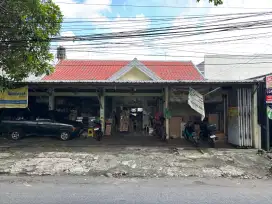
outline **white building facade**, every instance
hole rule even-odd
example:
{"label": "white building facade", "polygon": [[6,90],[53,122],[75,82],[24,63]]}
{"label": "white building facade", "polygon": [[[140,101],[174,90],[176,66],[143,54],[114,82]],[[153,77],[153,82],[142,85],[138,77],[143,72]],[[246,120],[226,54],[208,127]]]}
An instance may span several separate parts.
{"label": "white building facade", "polygon": [[211,80],[240,80],[252,78],[258,76],[267,74],[272,72],[272,54],[266,55],[265,54],[261,55],[225,55],[206,55],[204,59],[204,68],[205,78]]}

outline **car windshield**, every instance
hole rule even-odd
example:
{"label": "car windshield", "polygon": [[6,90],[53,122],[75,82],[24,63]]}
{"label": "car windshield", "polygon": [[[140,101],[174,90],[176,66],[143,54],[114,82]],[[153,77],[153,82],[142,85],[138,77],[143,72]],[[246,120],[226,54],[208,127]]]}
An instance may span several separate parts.
{"label": "car windshield", "polygon": [[2,109],[0,114],[1,120],[34,120],[35,118],[36,117],[32,114],[31,113],[28,109],[18,109],[14,108],[16,109]]}

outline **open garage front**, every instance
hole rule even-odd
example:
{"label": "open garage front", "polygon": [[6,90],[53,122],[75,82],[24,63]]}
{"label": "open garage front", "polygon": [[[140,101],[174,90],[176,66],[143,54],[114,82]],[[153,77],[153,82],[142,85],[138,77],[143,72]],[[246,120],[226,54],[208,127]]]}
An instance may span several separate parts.
{"label": "open garage front", "polygon": [[141,93],[137,96],[133,95],[129,96],[107,96],[105,101],[109,100],[112,104],[111,108],[106,106],[106,110],[109,111],[108,114],[112,114],[112,135],[119,136],[117,135],[128,136],[150,136],[150,132],[153,126],[153,119],[156,111],[163,111],[163,103],[162,94],[158,92],[157,97],[155,93],[153,96],[141,96]]}
{"label": "open garage front", "polygon": [[139,86],[121,87],[120,86],[113,89],[108,89],[106,88],[104,93],[105,97],[105,118],[106,122],[105,129],[105,135],[110,135],[113,137],[123,137],[136,136],[140,139],[141,136],[150,136],[151,131],[153,127],[153,120],[156,111],[163,111],[164,95],[164,89],[159,86],[150,88],[148,87]]}
{"label": "open garage front", "polygon": [[[256,105],[256,94],[253,90],[253,86],[243,85],[239,85],[231,86],[227,84],[221,85],[214,85],[210,84],[206,86],[176,86],[171,88],[169,102],[169,107],[171,114],[169,131],[170,129],[170,137],[176,138],[181,136],[184,129],[184,125],[190,121],[194,123],[195,132],[198,136],[203,130],[203,122],[214,127],[216,127],[214,133],[217,137],[219,143],[224,146],[224,144],[230,144],[239,147],[252,147],[259,143],[258,136],[254,134],[255,129],[253,124],[257,121],[256,109],[254,109],[254,102]],[[190,105],[188,97],[191,87],[203,97],[203,106],[204,108],[203,115],[195,108]]]}
{"label": "open garage front", "polygon": [[[93,84],[83,84],[79,82],[75,84],[57,84],[53,85],[49,83],[39,84],[40,90],[43,86],[47,91],[30,91],[31,98],[35,95],[37,101],[41,101],[41,95],[47,96],[48,100],[49,108],[59,112],[61,106],[71,104],[72,101],[76,101],[71,107],[70,111],[72,111],[72,106],[77,108],[77,117],[85,117],[84,112],[84,103],[92,107],[92,111],[87,110],[89,117],[99,117],[101,121],[105,138],[110,138],[117,141],[118,137],[130,140],[141,140],[141,138],[156,138],[149,135],[153,127],[152,120],[157,110],[163,112],[166,119],[164,125],[166,129],[168,139],[172,139],[178,143],[183,142],[183,132],[185,123],[192,121],[198,123],[202,123],[202,115],[188,104],[188,96],[190,88],[192,88],[203,96],[204,100],[205,117],[210,124],[215,124],[216,128],[216,135],[223,144],[229,143],[238,146],[244,146],[251,147],[259,144],[257,137],[254,133],[257,120],[256,117],[256,111],[253,107],[256,101],[256,94],[253,90],[254,86],[251,83],[247,84],[210,83],[204,82],[203,84],[191,83],[193,84],[176,82],[172,84],[154,83],[131,82],[127,83],[123,82],[108,82]],[[54,91],[48,91],[48,90],[54,87]],[[63,102],[56,102],[59,100]]]}
{"label": "open garage front", "polygon": [[[200,131],[200,125],[203,120],[207,120],[209,124],[214,124],[216,127],[216,135],[219,136],[221,141],[227,141],[225,136],[227,132],[226,124],[227,124],[227,91],[217,86],[185,86],[181,87],[172,87],[170,90],[169,105],[169,109],[171,114],[170,123],[170,137],[174,138],[178,138],[182,137],[182,133],[184,129],[185,124],[191,121],[196,124],[195,128],[198,135]],[[188,100],[189,90],[191,87],[203,97],[203,116],[192,107],[188,104]]]}

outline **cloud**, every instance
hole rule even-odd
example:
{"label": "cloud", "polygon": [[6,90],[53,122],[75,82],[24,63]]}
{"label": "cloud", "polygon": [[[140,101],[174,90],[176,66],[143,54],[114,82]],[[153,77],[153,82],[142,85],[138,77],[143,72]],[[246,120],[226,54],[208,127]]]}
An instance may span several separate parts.
{"label": "cloud", "polygon": [[[110,4],[111,4],[111,0],[98,0],[100,1],[94,0],[86,0],[81,3],[77,3],[77,1],[73,0],[54,0],[54,1],[60,8],[64,16],[64,18],[86,18],[105,17],[100,13],[104,11],[109,11],[110,13],[111,9]],[[95,5],[90,5],[92,4],[97,4]]]}
{"label": "cloud", "polygon": [[[63,41],[56,44],[51,47],[55,55],[57,46],[61,45],[65,47],[67,51],[67,58],[74,59],[124,59],[129,60],[138,57],[139,53],[141,53],[141,56],[147,56],[147,57],[151,54],[150,50],[146,49],[144,39],[145,38],[140,37],[133,39],[128,38],[118,39],[113,39],[97,41]],[[107,28],[106,33],[117,33],[129,31],[135,31],[140,29],[144,30],[148,28],[149,24],[148,20],[143,14],[139,14],[132,18],[121,18],[120,16],[112,20],[108,18],[102,25],[97,22],[93,23],[100,31]],[[61,37],[71,37],[76,36],[73,31],[66,31],[61,33]]]}
{"label": "cloud", "polygon": [[[272,46],[266,44],[271,41],[271,37],[265,37],[267,35],[261,33],[267,33],[268,36],[272,31],[269,27],[265,29],[251,30],[240,30],[183,37],[177,36],[168,36],[148,38],[144,37],[132,38],[127,38],[120,40],[108,40],[91,42],[87,41],[81,42],[62,42],[63,45],[67,47],[67,57],[76,59],[132,59],[136,57],[140,59],[165,60],[193,60],[193,62],[198,63],[204,59],[205,54],[219,53],[224,54],[244,54],[271,53]],[[241,13],[267,11],[267,9],[255,9],[258,8],[272,8],[272,0],[225,0],[223,5],[216,7],[208,3],[208,0],[202,0],[199,4],[194,0],[188,0],[186,5],[188,8],[183,10],[181,14],[171,21],[162,20],[154,23],[142,12],[141,8],[135,8],[139,14],[129,18],[125,18],[120,15],[116,15],[116,18],[108,18],[104,12],[112,12],[110,0],[85,0],[84,4],[99,4],[99,6],[88,6],[81,4],[59,4],[63,13],[66,18],[75,18],[79,19],[86,18],[90,19],[90,30],[96,28],[95,33],[105,33],[143,30],[154,27],[173,26],[199,26],[213,23],[222,25],[234,23],[242,23],[251,20],[263,20],[268,19],[268,16],[262,16],[251,18],[239,19],[235,19],[231,21],[222,21],[226,18],[220,15],[229,14]],[[263,37],[241,41],[234,41],[226,42],[230,39],[247,38],[245,37],[254,35]],[[70,26],[71,30],[61,34],[75,36],[75,29]],[[206,17],[200,18],[187,17],[194,15],[206,15]],[[169,2],[164,0],[165,4],[172,5],[173,1]],[[134,5],[141,4],[134,1]],[[169,8],[169,15],[171,15],[171,8]],[[84,26],[85,31],[89,28]],[[71,0],[65,2],[76,2]],[[227,41],[223,43],[218,41]],[[120,9],[125,9],[121,6]],[[196,32],[196,29],[191,30]]]}
{"label": "cloud", "polygon": [[[251,35],[251,36],[255,35],[257,38],[253,39],[249,39],[244,41],[231,42],[223,44],[224,50],[230,53],[234,51],[241,54],[246,53],[254,54],[263,53],[268,53],[272,51],[269,42],[272,42],[270,33],[272,32],[272,28],[261,28],[257,29],[247,30],[242,30],[232,31],[220,33],[220,37],[225,38],[229,36],[239,36]],[[237,13],[264,12],[270,11],[265,8],[272,8],[272,1],[268,0],[224,0],[224,4],[218,7],[214,7],[209,10],[209,15]],[[268,20],[272,20],[272,16],[271,15],[264,15],[248,18],[241,19],[237,20],[229,21],[229,23],[233,23],[255,21],[257,25],[259,21]],[[222,44],[216,44],[208,48],[217,51],[222,50]],[[263,37],[257,37],[261,35]]]}
{"label": "cloud", "polygon": [[[178,37],[171,39],[159,39],[152,43],[158,47],[163,46],[168,55],[173,56],[185,56],[180,58],[193,60],[196,64],[202,61],[205,54],[214,54],[218,53],[223,54],[254,54],[271,53],[272,47],[270,43],[272,39],[272,35],[271,34],[272,28],[265,28],[263,29],[241,30],[235,30],[208,34],[204,34],[186,37]],[[234,23],[238,24],[241,23],[246,23],[250,21],[272,20],[272,16],[270,15],[247,18],[235,19],[227,21],[223,21],[226,17],[221,15],[228,14],[232,14],[233,15],[228,17],[237,17],[237,13],[263,12],[268,10],[266,8],[272,8],[272,1],[260,0],[261,1],[249,0],[244,1],[242,0],[224,0],[224,4],[222,6],[216,7],[206,3],[202,0],[202,8],[194,2],[189,3],[191,8],[184,12],[172,22],[172,26],[177,26],[192,25],[196,26],[206,25],[209,23],[220,25],[230,25]],[[189,19],[184,16],[187,15],[198,15],[203,12],[204,10],[206,17],[201,18]],[[178,58],[167,57],[168,61],[169,60]],[[244,39],[243,41],[233,40],[235,39]],[[244,40],[248,38],[254,38],[252,39]],[[214,17],[209,17],[207,16],[216,16]],[[209,9],[206,7],[212,7]],[[255,9],[260,8],[262,9]]]}

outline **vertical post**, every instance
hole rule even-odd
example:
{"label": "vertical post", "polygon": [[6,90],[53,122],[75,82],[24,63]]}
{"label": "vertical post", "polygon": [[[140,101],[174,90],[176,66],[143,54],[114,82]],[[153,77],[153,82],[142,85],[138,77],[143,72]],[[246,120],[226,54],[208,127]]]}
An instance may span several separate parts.
{"label": "vertical post", "polygon": [[143,100],[143,118],[142,129],[144,129],[146,124],[145,125],[146,120],[145,120],[147,116],[146,115],[148,111],[147,108],[148,107],[147,100]]}
{"label": "vertical post", "polygon": [[261,134],[260,132],[261,130],[258,123],[258,100],[257,91],[257,87],[255,84],[253,87],[252,110],[252,137],[253,147],[259,149],[261,149]]}
{"label": "vertical post", "polygon": [[227,118],[228,120],[227,111],[228,111],[227,104],[227,98],[226,94],[224,94],[222,95],[223,99],[223,103],[224,107],[223,106],[223,111],[224,125],[223,124],[224,134],[226,137],[227,133]]}
{"label": "vertical post", "polygon": [[[167,85],[164,89],[164,102],[165,100],[164,105],[164,110],[169,110],[169,88]],[[170,135],[169,123],[169,119],[167,116],[165,122],[166,124],[165,125],[166,129],[167,139],[169,139]]]}
{"label": "vertical post", "polygon": [[[270,151],[270,119],[268,117],[268,111],[266,111],[266,139],[267,137],[266,142],[266,150],[269,151]],[[268,107],[268,104],[265,106]]]}
{"label": "vertical post", "polygon": [[100,117],[102,129],[103,134],[105,130],[105,100],[104,91],[100,94],[99,98],[100,104]]}
{"label": "vertical post", "polygon": [[55,102],[54,89],[50,89],[49,92],[49,110],[54,110],[55,108]]}

